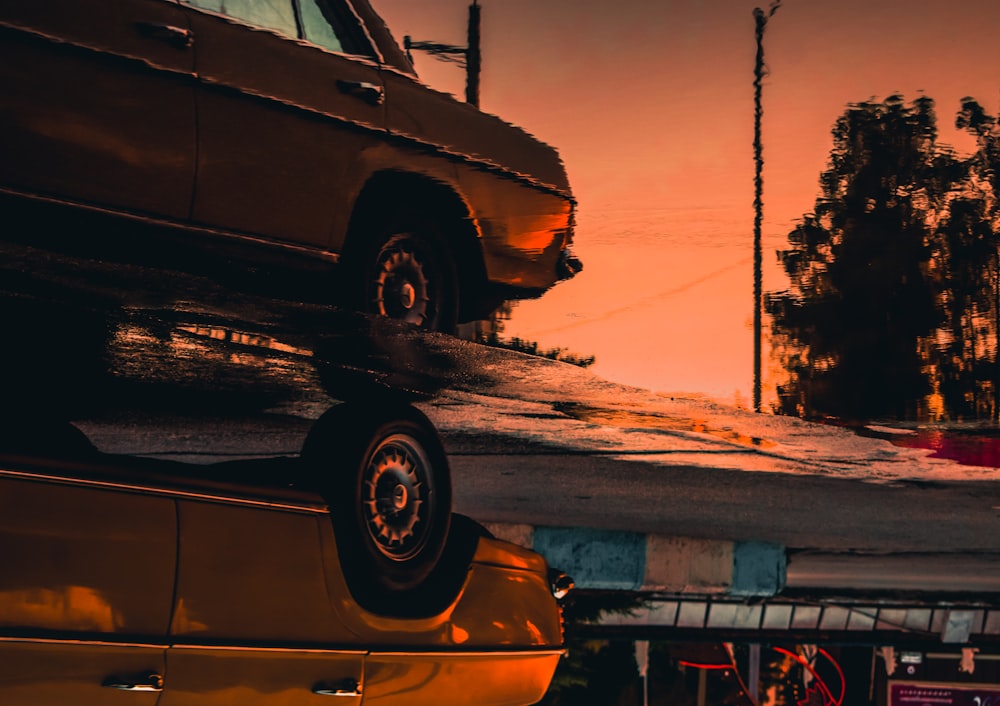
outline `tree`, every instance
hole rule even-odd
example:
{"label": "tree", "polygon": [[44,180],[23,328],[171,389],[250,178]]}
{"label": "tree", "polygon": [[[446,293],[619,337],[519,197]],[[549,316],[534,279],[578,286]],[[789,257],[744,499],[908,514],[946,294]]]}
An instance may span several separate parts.
{"label": "tree", "polygon": [[988,216],[986,199],[966,192],[950,201],[935,233],[938,255],[934,269],[938,279],[939,303],[944,319],[925,349],[926,358],[934,363],[929,368],[941,412],[950,418],[993,418],[996,411],[996,345],[997,283],[996,238]]}
{"label": "tree", "polygon": [[895,94],[884,101],[851,104],[834,126],[830,163],[820,177],[821,192],[814,209],[788,236],[790,247],[777,254],[792,283],[789,290],[770,294],[766,305],[772,317],[772,341],[790,377],[778,387],[780,412],[811,416],[831,415],[843,418],[913,417],[931,390],[925,344],[942,323],[940,277],[935,276],[937,244],[932,226],[968,172],[953,152],[938,145],[933,100],[922,96],[908,105]]}
{"label": "tree", "polygon": [[996,118],[990,115],[971,97],[962,99],[955,125],[976,137],[978,149],[963,163],[966,173],[964,191],[949,204],[949,211],[939,230],[949,265],[947,271],[946,304],[950,325],[939,337],[948,344],[948,354],[942,362],[940,391],[945,409],[951,417],[987,418],[997,422],[1000,418],[1000,357],[998,349],[998,329],[1000,325],[1000,262],[997,238],[1000,228],[1000,129]]}

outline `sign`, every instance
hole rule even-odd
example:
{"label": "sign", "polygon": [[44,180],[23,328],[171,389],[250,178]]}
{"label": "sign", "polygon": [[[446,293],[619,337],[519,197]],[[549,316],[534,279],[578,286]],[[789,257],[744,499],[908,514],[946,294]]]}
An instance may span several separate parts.
{"label": "sign", "polygon": [[1000,685],[995,684],[991,685],[901,682],[889,682],[889,706],[1000,706]]}

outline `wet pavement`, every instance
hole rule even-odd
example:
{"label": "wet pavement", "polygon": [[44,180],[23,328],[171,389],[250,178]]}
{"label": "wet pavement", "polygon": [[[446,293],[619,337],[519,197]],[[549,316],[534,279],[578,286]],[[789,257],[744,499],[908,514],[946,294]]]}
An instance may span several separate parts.
{"label": "wet pavement", "polygon": [[[760,590],[774,592],[807,566],[805,556],[870,557],[906,554],[908,571],[924,572],[927,591],[942,588],[935,576],[978,571],[968,590],[1000,592],[1000,470],[960,464],[932,453],[793,418],[759,415],[694,397],[670,396],[608,382],[579,367],[413,329],[384,319],[371,319],[319,302],[305,302],[195,272],[91,260],[9,243],[2,259],[6,291],[2,300],[9,341],[2,355],[8,379],[8,443],[47,442],[46,425],[69,421],[101,451],[199,463],[296,455],[315,419],[342,400],[410,400],[426,412],[441,433],[452,465],[455,509],[527,543],[539,528],[569,528],[640,536],[644,549],[674,538],[706,542],[707,551],[760,544],[784,562],[778,577]],[[860,561],[838,564],[838,576],[826,579],[831,589],[851,582],[851,567],[873,566]],[[723,591],[737,578],[730,574],[700,588]],[[680,556],[646,554],[646,566]],[[963,590],[960,579],[947,590]]]}

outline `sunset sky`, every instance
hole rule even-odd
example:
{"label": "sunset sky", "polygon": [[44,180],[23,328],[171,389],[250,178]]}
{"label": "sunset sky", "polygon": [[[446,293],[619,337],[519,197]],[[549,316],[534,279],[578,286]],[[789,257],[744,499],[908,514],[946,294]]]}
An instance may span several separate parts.
{"label": "sunset sky", "polygon": [[[580,206],[575,249],[585,262],[585,272],[536,301],[518,305],[507,333],[598,358],[593,371],[606,378],[665,392],[700,392],[727,402],[749,403],[752,388],[753,78],[755,44],[752,10],[762,3],[745,0],[617,0],[481,0],[483,21],[482,108],[522,127],[560,150]],[[1000,28],[1000,4],[994,0],[783,0],[765,35],[764,139],[765,172],[764,289],[784,287],[774,253],[801,214],[811,211],[831,145],[830,128],[848,103],[901,93],[908,102],[922,94],[936,100],[941,141],[968,151],[972,142],[952,128],[960,98],[970,94],[994,114],[1000,107],[1000,67],[995,38]],[[417,39],[464,44],[468,0],[372,0],[400,42],[406,33]],[[436,88],[464,96],[464,73],[453,65],[416,53],[421,78]]]}

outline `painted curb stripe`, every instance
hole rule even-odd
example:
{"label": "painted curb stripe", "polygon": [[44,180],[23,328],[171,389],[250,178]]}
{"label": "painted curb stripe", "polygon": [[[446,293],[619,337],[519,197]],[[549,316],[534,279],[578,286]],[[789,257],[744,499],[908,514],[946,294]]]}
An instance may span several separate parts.
{"label": "painted curb stripe", "polygon": [[589,529],[537,527],[533,533],[533,549],[544,556],[550,565],[569,574],[580,588],[631,590],[639,590],[644,582],[646,563],[646,536],[638,533]]}
{"label": "painted curb stripe", "polygon": [[738,542],[734,544],[733,559],[733,576],[729,594],[736,596],[772,596],[781,592],[785,586],[787,567],[786,553],[783,546],[777,544],[761,542]]}
{"label": "painted curb stripe", "polygon": [[549,565],[570,574],[579,588],[592,589],[714,594],[744,597],[764,597],[778,595],[786,586],[787,568],[786,550],[782,545],[763,542],[737,542],[648,535],[642,533],[584,528],[542,527],[520,524],[488,523],[487,528],[497,537],[532,549],[545,557]]}

